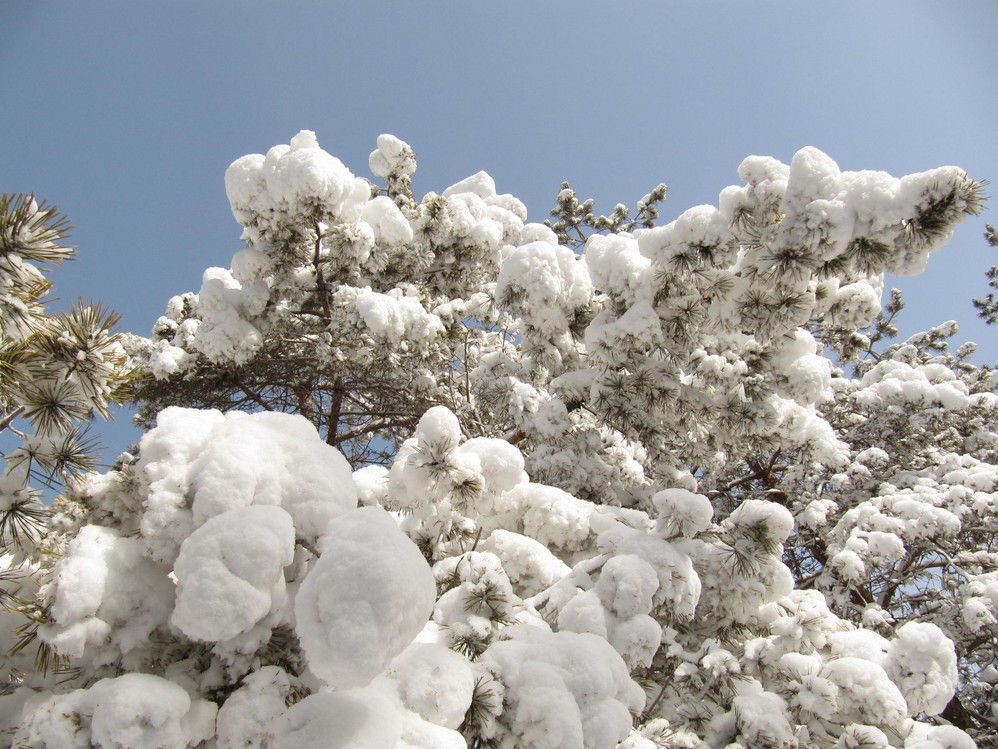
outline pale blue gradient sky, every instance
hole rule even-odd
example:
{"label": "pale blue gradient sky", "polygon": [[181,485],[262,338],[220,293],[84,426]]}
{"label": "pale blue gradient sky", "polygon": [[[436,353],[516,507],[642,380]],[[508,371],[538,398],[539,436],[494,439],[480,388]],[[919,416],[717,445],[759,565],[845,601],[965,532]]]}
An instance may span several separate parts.
{"label": "pale blue gradient sky", "polygon": [[[721,187],[737,182],[736,167],[747,154],[769,154],[786,161],[804,144],[820,147],[847,169],[883,169],[898,176],[945,164],[959,164],[977,178],[998,178],[998,44],[998,4],[994,0],[861,2],[502,2],[346,2],[222,0],[207,2],[4,2],[0,11],[1,191],[32,191],[58,204],[73,221],[81,259],[56,272],[57,294],[66,300],[81,296],[103,301],[123,314],[123,327],[146,335],[170,295],[198,288],[204,267],[225,265],[240,245],[221,182],[226,165],[244,153],[263,151],[305,127],[317,131],[321,144],[359,174],[367,175],[367,157],[379,132],[391,132],[413,144],[420,159],[416,192],[439,190],[480,168],[491,172],[500,190],[523,198],[535,220],[543,219],[563,178],[604,207],[633,202],[661,180],[671,186],[663,221],[698,203],[714,202]],[[921,277],[891,282],[906,290],[910,308],[902,322],[906,334],[950,318],[962,322],[962,339],[978,340],[985,360],[995,359],[995,333],[977,321],[967,300],[986,291],[982,272],[994,261],[981,236],[985,222],[998,223],[994,207],[980,219],[967,222]],[[114,455],[137,434],[121,423],[102,432]]]}

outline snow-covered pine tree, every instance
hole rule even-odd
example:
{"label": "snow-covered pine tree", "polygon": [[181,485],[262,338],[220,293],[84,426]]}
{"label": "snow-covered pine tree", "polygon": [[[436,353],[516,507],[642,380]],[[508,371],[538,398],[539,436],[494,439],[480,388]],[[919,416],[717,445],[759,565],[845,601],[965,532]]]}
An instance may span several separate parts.
{"label": "snow-covered pine tree", "polygon": [[[0,602],[3,606],[3,651],[31,653],[35,660],[27,669],[47,670],[51,648],[35,640],[35,628],[42,613],[33,597],[40,563],[49,553],[47,511],[40,498],[44,490],[55,490],[74,474],[96,469],[95,441],[86,434],[87,423],[96,415],[109,418],[108,405],[131,398],[132,366],[113,329],[118,316],[100,305],[79,302],[68,311],[52,313],[46,307],[51,284],[45,274],[55,266],[74,257],[76,249],[67,243],[69,223],[54,207],[25,194],[0,194],[0,433],[3,439],[3,467],[0,484]],[[19,679],[20,660],[2,670],[6,683]]]}
{"label": "snow-covered pine tree", "polygon": [[[998,265],[994,265],[985,273],[991,290],[985,297],[972,299],[973,305],[977,309],[979,316],[985,320],[987,324],[995,324],[998,320],[998,298],[996,298],[994,290],[998,288]],[[990,223],[986,228],[985,238],[989,245],[993,247],[998,246],[998,233]]]}
{"label": "snow-covered pine tree", "polygon": [[545,747],[971,747],[996,735],[992,693],[998,613],[994,377],[968,361],[970,347],[948,352],[953,324],[889,346],[899,295],[882,311],[883,272],[918,273],[963,217],[981,210],[981,185],[953,166],[897,179],[881,172],[843,172],[816,148],[800,150],[790,165],[751,156],[738,168],[745,185],[723,189],[716,206],[695,206],[667,225],[656,225],[665,187],[600,217],[565,184],[548,223],[528,223],[525,207],[483,172],[417,201],[411,189],[416,159],[408,144],[383,134],[369,164],[382,186],[355,176],[304,130],[288,144],[236,160],[226,174],[226,190],[247,244],[227,269],[209,268],[199,292],[172,298],[149,339],[132,338],[126,348],[152,374],[139,399],[150,432],[117,470],[81,478],[55,503],[37,597],[40,639],[65,661],[59,676],[21,669],[0,706],[14,746]]}

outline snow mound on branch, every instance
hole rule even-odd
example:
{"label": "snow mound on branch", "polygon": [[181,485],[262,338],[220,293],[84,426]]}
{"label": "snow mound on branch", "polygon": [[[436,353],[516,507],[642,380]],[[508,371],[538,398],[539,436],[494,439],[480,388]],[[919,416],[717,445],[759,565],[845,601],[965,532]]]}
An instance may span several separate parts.
{"label": "snow mound on branch", "polygon": [[541,241],[518,246],[504,259],[496,285],[496,299],[524,315],[526,323],[544,334],[554,335],[566,329],[575,310],[587,304],[593,292],[592,284],[585,264],[569,248]]}
{"label": "snow mound on branch", "polygon": [[383,178],[395,175],[407,177],[412,175],[416,171],[417,165],[414,153],[410,145],[393,135],[389,134],[380,134],[377,139],[377,147],[369,156],[369,168],[374,175]]}
{"label": "snow mound on branch", "polygon": [[332,746],[341,749],[384,749],[395,746],[402,733],[402,717],[396,703],[380,688],[371,687],[335,692],[318,692],[293,705],[279,720],[277,749],[327,749]]}
{"label": "snow mound on branch", "polygon": [[158,749],[165,746],[186,746],[206,740],[213,734],[216,709],[213,703],[204,700],[192,701],[184,689],[170,681],[149,674],[131,673],[111,679],[99,680],[89,691],[94,703],[91,727],[93,743],[108,749]]}
{"label": "snow mound on branch", "polygon": [[256,505],[282,506],[293,518],[297,535],[313,543],[333,518],[357,505],[357,495],[348,462],[336,449],[326,444],[305,417],[274,412],[247,414],[240,412],[225,413],[170,407],[159,413],[156,427],[143,437],[138,468],[149,487],[140,529],[153,558],[171,564],[181,543],[195,528],[215,516],[234,509]]}
{"label": "snow mound on branch", "polygon": [[524,483],[518,485],[503,497],[504,521],[519,524],[524,534],[553,549],[567,553],[582,550],[593,537],[592,519],[598,510],[592,503],[579,499],[559,488],[535,483]]}
{"label": "snow mound on branch", "polygon": [[216,724],[217,728],[216,741],[219,749],[242,749],[273,745],[274,739],[275,720],[281,717],[287,709],[287,699],[291,690],[291,677],[278,666],[265,666],[245,677],[241,687],[230,695],[219,709]]}
{"label": "snow mound on branch", "polygon": [[226,192],[236,221],[247,227],[265,215],[272,216],[274,223],[299,221],[307,224],[308,217],[317,213],[322,217],[348,219],[355,217],[360,207],[370,196],[370,188],[365,180],[355,177],[340,160],[320,148],[313,131],[303,130],[294,137],[289,145],[273,146],[266,155],[254,154],[241,157],[230,165],[225,174]]}
{"label": "snow mound on branch", "polygon": [[405,341],[427,342],[443,334],[445,328],[439,317],[426,311],[416,297],[403,295],[398,289],[386,295],[373,291],[367,287],[357,289],[344,285],[335,294],[336,304],[347,304],[353,306],[370,335],[377,340],[386,341],[396,344]]}
{"label": "snow mound on branch", "polygon": [[[731,711],[711,722],[710,727],[715,730],[719,728],[729,728],[729,723],[733,721],[738,746],[755,747],[767,747],[773,749],[793,749],[799,745],[788,717],[784,701],[776,694],[764,691],[747,691],[733,698]],[[710,745],[724,745],[726,741],[718,741],[719,736],[714,738]],[[712,733],[708,728],[708,738]]]}
{"label": "snow mound on branch", "polygon": [[409,222],[393,200],[386,196],[379,196],[372,199],[361,209],[361,219],[371,226],[378,241],[387,245],[405,245],[413,240],[413,231]]}
{"label": "snow mound on branch", "polygon": [[262,310],[267,301],[268,289],[263,282],[248,282],[244,284],[234,278],[231,272],[225,268],[212,267],[204,271],[198,296],[201,321],[194,334],[193,343],[210,361],[243,363],[249,359],[263,343],[263,334],[250,320]]}
{"label": "snow mound on branch", "polygon": [[970,736],[958,728],[950,725],[938,726],[930,726],[920,723],[915,723],[912,735],[907,738],[905,745],[906,749],[977,749],[978,746]]}
{"label": "snow mound on branch", "polygon": [[671,488],[656,493],[651,499],[658,511],[656,533],[665,538],[680,536],[692,537],[710,527],[713,515],[713,509],[707,497],[681,488]]}
{"label": "snow mound on branch", "polygon": [[650,260],[640,254],[638,242],[632,238],[615,235],[606,236],[595,234],[588,238],[583,258],[593,285],[600,291],[612,294],[633,302],[641,286],[642,276],[651,264]]}
{"label": "snow mound on branch", "polygon": [[319,536],[332,518],[356,506],[357,500],[349,465],[344,457],[320,438],[314,426],[302,416],[275,412],[266,412],[247,415],[240,412],[226,414],[226,422],[213,430],[206,442],[204,451],[192,468],[193,510],[196,525],[226,510],[254,504],[282,506],[294,519],[297,534],[311,541]]}
{"label": "snow mound on branch", "polygon": [[626,618],[650,613],[653,603],[653,597],[659,588],[659,580],[655,569],[642,558],[631,554],[621,554],[608,560],[602,569],[595,587],[595,591],[603,605],[619,617]]}
{"label": "snow mound on branch", "polygon": [[459,728],[470,705],[475,685],[475,676],[468,660],[452,650],[438,644],[414,642],[393,661],[387,673],[397,681],[399,694],[403,704],[429,722],[453,729]]}
{"label": "snow mound on branch", "polygon": [[595,635],[566,632],[553,633],[534,627],[522,625],[505,630],[510,639],[494,643],[482,656],[480,662],[505,688],[504,710],[498,718],[496,729],[505,746],[611,747],[626,737],[631,729],[631,712],[641,711],[646,698],[640,686],[631,680],[623,660],[605,639]]}
{"label": "snow mound on branch", "polygon": [[445,197],[450,197],[456,195],[470,193],[476,195],[484,200],[496,196],[497,193],[494,179],[485,171],[480,171],[475,174],[468,177],[456,183],[445,189],[441,194]]}
{"label": "snow mound on branch", "polygon": [[856,722],[887,727],[898,724],[906,718],[908,711],[904,697],[881,666],[865,659],[850,657],[844,657],[826,663],[819,674],[837,687],[835,720],[845,724]]}
{"label": "snow mound on branch", "polygon": [[533,595],[549,587],[570,573],[570,568],[545,546],[531,537],[497,528],[480,545],[481,550],[494,553],[500,560],[511,581],[521,594],[525,596]]}
{"label": "snow mound on branch", "polygon": [[328,685],[340,689],[365,685],[385,669],[391,659],[400,653],[422,629],[433,610],[436,588],[430,568],[414,543],[400,531],[390,515],[379,507],[362,507],[340,516],[331,523],[320,543],[321,556],[306,576],[295,601],[296,630],[311,670]]}
{"label": "snow mound on branch", "polygon": [[53,599],[51,612],[54,623],[41,629],[39,635],[61,655],[76,658],[82,657],[86,648],[98,662],[110,662],[146,642],[151,632],[168,619],[174,595],[173,586],[160,567],[144,556],[144,545],[137,539],[121,537],[112,529],[94,525],[83,526],[55,567]]}
{"label": "snow mound on branch", "polygon": [[191,468],[213,428],[226,419],[220,411],[169,407],[157,414],[157,426],[145,434],[140,443],[140,457],[136,470],[146,486],[143,515],[140,521],[141,534],[154,558],[172,564],[180,544],[193,530],[194,526],[188,498],[191,487]]}
{"label": "snow mound on branch", "polygon": [[728,517],[724,522],[724,526],[730,526],[735,532],[759,534],[769,543],[782,544],[790,534],[794,525],[793,516],[786,508],[776,503],[763,500],[750,499],[742,502]]}
{"label": "snow mound on branch", "polygon": [[468,462],[470,455],[474,455],[477,461],[476,467],[480,472],[490,490],[497,494],[510,490],[517,485],[528,481],[528,477],[524,469],[524,457],[518,448],[505,440],[482,437],[475,437],[463,443],[456,449],[457,453],[464,457],[464,462]]}
{"label": "snow mound on branch", "polygon": [[[669,610],[671,615],[684,622],[692,619],[702,592],[702,583],[690,557],[676,545],[648,533],[618,524],[600,533],[598,537],[599,548],[602,552],[617,555],[633,555],[647,563],[658,577],[658,587],[653,593],[653,605],[657,607],[665,605]],[[644,575],[643,566],[633,561],[621,567],[620,572],[633,571],[639,575]],[[638,584],[643,591],[650,581]]]}
{"label": "snow mound on branch", "polygon": [[457,417],[445,406],[434,406],[423,414],[412,437],[404,442],[397,454],[388,475],[389,504],[395,508],[421,508],[449,498],[463,512],[475,515],[491,515],[504,510],[494,504],[505,504],[504,493],[528,480],[524,467],[524,458],[518,449],[504,440],[480,437],[471,439],[461,444],[462,434]]}
{"label": "snow mound on branch", "polygon": [[205,700],[192,701],[187,692],[177,684],[157,676],[141,673],[130,673],[114,678],[102,679],[86,690],[79,689],[68,693],[55,695],[40,693],[26,702],[19,727],[12,741],[14,746],[85,748],[95,746],[105,749],[156,749],[195,746],[211,738],[214,733],[216,709],[214,704]]}
{"label": "snow mound on branch", "polygon": [[[577,592],[560,610],[557,620],[559,630],[591,633],[606,638],[621,656],[629,669],[649,666],[661,643],[662,626],[649,615],[660,586],[657,570],[649,561],[635,554],[620,553],[603,563],[595,587]],[[566,577],[559,586],[564,589],[567,583],[577,582],[588,587],[589,581],[584,578],[574,581]]]}
{"label": "snow mound on branch", "polygon": [[900,688],[907,702],[910,716],[921,712],[935,716],[942,712],[954,694],[957,680],[957,665],[954,644],[936,625],[930,623],[908,622],[896,630],[896,638],[891,643],[884,666],[890,677]]}
{"label": "snow mound on branch", "polygon": [[295,530],[291,517],[282,508],[270,506],[253,506],[225,512],[210,519],[183,542],[174,570],[177,580],[177,599],[171,622],[192,639],[215,642],[226,640],[246,632],[273,612],[279,611],[286,601],[284,569],[294,557]]}

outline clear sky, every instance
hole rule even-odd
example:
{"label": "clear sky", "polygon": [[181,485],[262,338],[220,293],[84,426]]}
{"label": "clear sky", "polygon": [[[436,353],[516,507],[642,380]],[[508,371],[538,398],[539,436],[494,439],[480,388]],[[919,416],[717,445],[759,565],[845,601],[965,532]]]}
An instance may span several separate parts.
{"label": "clear sky", "polygon": [[[413,145],[420,160],[416,192],[437,191],[482,168],[494,175],[499,189],[524,199],[535,221],[544,219],[563,178],[608,210],[617,202],[632,203],[660,181],[671,187],[662,220],[670,220],[692,205],[714,201],[747,154],[768,154],[787,162],[802,145],[819,146],[845,169],[883,169],[897,176],[946,164],[961,165],[975,177],[998,180],[998,1],[962,0],[703,2],[334,2],[261,0],[46,2],[4,0],[0,12],[0,190],[33,192],[59,205],[73,222],[81,257],[55,274],[57,296],[101,300],[123,314],[123,327],[145,335],[171,295],[198,289],[203,268],[227,264],[241,243],[222,188],[224,169],[236,157],[285,142],[301,128],[316,130],[322,146],[364,177],[377,134],[390,131]],[[998,223],[994,204],[983,217],[966,223],[920,278],[890,280],[908,293],[905,334],[951,318],[962,322],[961,339],[978,340],[985,361],[995,361],[995,332],[977,321],[967,300],[986,291],[983,273],[998,257],[981,239],[985,222]],[[103,431],[113,456],[138,434],[121,423]]]}

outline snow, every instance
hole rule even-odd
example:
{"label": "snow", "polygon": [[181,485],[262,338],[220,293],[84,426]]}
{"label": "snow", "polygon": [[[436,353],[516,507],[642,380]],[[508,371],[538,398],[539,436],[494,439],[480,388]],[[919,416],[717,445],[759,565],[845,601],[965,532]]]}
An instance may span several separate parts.
{"label": "snow", "polygon": [[392,294],[383,294],[371,291],[368,287],[357,289],[342,287],[336,294],[336,303],[353,305],[370,334],[376,339],[385,340],[396,344],[404,340],[410,340],[423,344],[444,333],[444,326],[436,315],[426,312],[418,299],[398,293]]}
{"label": "snow", "polygon": [[551,633],[537,628],[521,625],[508,632],[509,639],[493,644],[481,657],[480,662],[505,688],[504,708],[497,727],[506,744],[517,746],[609,747],[624,739],[630,731],[632,710],[636,712],[644,706],[644,692],[628,675],[626,666],[620,657],[604,639],[595,635],[566,632]]}
{"label": "snow", "polygon": [[388,470],[382,466],[370,465],[361,468],[353,472],[352,479],[358,493],[358,501],[361,506],[375,505],[384,506],[387,499],[388,483]]}
{"label": "snow", "polygon": [[645,561],[656,573],[659,585],[653,596],[653,605],[658,606],[667,605],[670,616],[683,620],[691,620],[702,592],[702,583],[690,557],[674,545],[648,533],[620,525],[616,525],[600,533],[598,537],[599,548],[605,553],[617,555],[633,555]]}
{"label": "snow", "polygon": [[356,506],[357,498],[348,463],[337,450],[324,443],[310,422],[298,415],[269,412],[251,414],[169,408],[158,414],[157,427],[146,434],[140,446],[139,470],[150,486],[141,523],[142,536],[155,559],[171,564],[183,539],[196,527],[221,513],[253,505],[280,505],[291,515],[298,535],[313,543],[333,517]]}
{"label": "snow", "polygon": [[196,744],[212,735],[214,727],[215,706],[205,700],[194,704],[182,688],[164,679],[147,674],[131,673],[116,678],[99,680],[89,691],[93,704],[91,727],[92,741],[99,746],[109,749],[155,749],[166,746],[183,746]]}
{"label": "snow", "polygon": [[883,666],[890,646],[889,641],[874,631],[866,629],[855,629],[829,633],[828,638],[830,650],[834,657],[858,657]]}
{"label": "snow", "polygon": [[593,590],[579,591],[559,612],[557,621],[558,631],[568,631],[580,633],[590,633],[604,638],[608,638],[608,630],[606,618],[607,613],[598,595]]}
{"label": "snow", "polygon": [[173,604],[173,586],[163,573],[163,569],[145,557],[143,544],[137,539],[119,537],[113,529],[88,524],[81,529],[55,567],[51,611],[53,623],[42,628],[39,635],[61,655],[78,659],[89,649],[88,656],[100,662],[111,662],[147,642],[152,631],[166,622]]}
{"label": "snow", "polygon": [[608,612],[608,640],[621,656],[630,671],[649,668],[661,644],[662,627],[654,618],[647,614],[638,614],[625,618],[620,618]]}
{"label": "snow", "polygon": [[438,446],[441,451],[450,450],[456,447],[461,438],[461,428],[457,418],[448,408],[441,406],[434,406],[425,412],[418,422],[414,436],[417,441],[429,446]]}
{"label": "snow", "polygon": [[550,548],[567,552],[581,549],[592,536],[591,519],[595,510],[593,505],[578,499],[559,488],[532,483],[518,485],[505,495],[510,509],[522,525],[522,532]]}
{"label": "snow", "polygon": [[193,519],[187,500],[190,484],[191,467],[212,429],[226,418],[220,412],[212,410],[200,410],[169,407],[158,414],[155,428],[145,434],[140,443],[140,458],[137,470],[147,488],[140,528],[151,553],[156,560],[172,563],[180,543],[193,529]]}
{"label": "snow", "polygon": [[265,746],[273,746],[275,724],[285,712],[291,687],[291,677],[278,666],[265,666],[245,677],[240,687],[227,698],[218,711],[216,724],[217,730],[216,738],[218,749],[259,749]]}
{"label": "snow", "polygon": [[591,281],[584,262],[568,248],[542,241],[536,241],[521,245],[504,259],[496,283],[496,298],[507,302],[522,314],[529,325],[546,335],[554,335],[566,329],[574,310],[587,304],[593,292]]}
{"label": "snow", "polygon": [[764,746],[776,749],[790,749],[798,745],[782,699],[778,695],[763,691],[758,693],[749,692],[733,697],[732,706],[738,733],[737,740],[747,746]]}
{"label": "snow", "polygon": [[450,197],[456,195],[470,193],[475,195],[483,199],[487,199],[496,196],[496,186],[492,177],[484,171],[480,171],[464,179],[445,189],[441,194],[445,197]]}
{"label": "snow", "polygon": [[885,733],[875,726],[853,723],[844,728],[836,744],[836,749],[889,749],[890,744]]}
{"label": "snow", "polygon": [[603,605],[619,617],[626,618],[650,613],[653,602],[653,598],[659,587],[658,577],[655,569],[646,561],[640,557],[632,554],[620,554],[607,561],[602,568],[595,587],[595,591]]}
{"label": "snow", "polygon": [[897,725],[907,716],[908,710],[904,697],[882,667],[870,661],[853,657],[843,657],[826,663],[819,675],[836,685],[838,692],[836,719],[846,724],[855,722],[881,726]]}
{"label": "snow", "polygon": [[971,737],[957,727],[949,725],[933,726],[928,726],[924,724],[916,724],[913,734],[905,743],[905,749],[976,749],[977,745]]}
{"label": "snow", "polygon": [[60,747],[85,749],[93,745],[105,749],[182,749],[207,740],[213,735],[216,709],[214,704],[205,700],[193,701],[183,688],[161,677],[142,673],[129,673],[118,677],[102,679],[86,690],[78,689],[66,694],[52,695],[40,694],[28,700],[24,709],[24,719],[13,738],[13,746]]}
{"label": "snow", "polygon": [[415,713],[408,711],[402,714],[402,732],[399,742],[395,745],[396,749],[466,749],[467,743],[460,733],[452,729],[423,720]]}
{"label": "snow", "polygon": [[480,545],[481,550],[494,553],[501,561],[502,566],[519,593],[524,596],[534,595],[551,586],[570,572],[568,565],[557,557],[544,545],[531,537],[499,528],[493,531]]}
{"label": "snow", "polygon": [[736,246],[731,242],[732,237],[728,226],[730,219],[723,211],[707,204],[687,209],[674,221],[664,226],[641,230],[635,233],[641,254],[653,261],[657,267],[673,270],[684,270],[692,268],[721,268],[730,265],[735,259]]}
{"label": "snow", "polygon": [[149,365],[153,376],[157,379],[166,379],[178,371],[183,369],[187,361],[188,355],[184,349],[171,345],[164,339],[155,344],[154,350],[150,353]]}
{"label": "snow", "polygon": [[954,644],[935,624],[911,621],[904,624],[896,630],[896,637],[891,643],[884,666],[890,677],[899,687],[907,702],[910,716],[922,713],[936,715],[942,712],[954,694],[957,680],[957,665]]}
{"label": "snow", "polygon": [[437,644],[413,642],[392,662],[387,673],[397,681],[399,696],[404,706],[417,713],[425,720],[453,730],[459,727],[471,703],[476,678],[468,660],[448,648]]}
{"label": "snow", "polygon": [[[523,610],[499,558],[490,552],[471,551],[460,555],[447,557],[434,565],[433,572],[435,580],[444,591],[439,597],[434,608],[434,622],[444,630],[443,641],[450,646],[474,652],[483,650],[507,624],[524,618],[531,619],[530,613]],[[534,618],[534,623],[545,627]]]}
{"label": "snow", "polygon": [[751,530],[763,534],[774,543],[781,544],[787,539],[794,525],[791,513],[784,507],[776,503],[762,500],[749,499],[742,502],[728,517],[723,523],[728,526],[745,531]]}
{"label": "snow", "polygon": [[458,454],[472,454],[477,457],[478,469],[492,492],[499,493],[508,491],[516,486],[529,480],[524,468],[524,458],[519,449],[505,440],[482,437],[474,437],[461,444],[457,449]]}
{"label": "snow", "polygon": [[194,336],[194,346],[211,361],[219,362],[230,361],[242,364],[249,359],[263,343],[263,333],[249,320],[266,302],[266,286],[249,284],[245,287],[231,275],[229,270],[221,268],[209,268],[204,273],[201,287],[198,293],[199,309],[202,321]]}
{"label": "snow", "polygon": [[268,193],[275,206],[303,204],[313,201],[339,208],[347,200],[353,198],[355,178],[340,160],[319,148],[315,135],[310,131],[302,131],[292,140],[290,149],[274,161],[272,170],[264,169]]}
{"label": "snow", "polygon": [[377,148],[369,155],[369,168],[374,175],[384,178],[394,175],[409,177],[415,172],[417,166],[415,157],[409,144],[390,134],[380,134],[377,139]]}
{"label": "snow", "polygon": [[226,511],[213,517],[198,528],[182,543],[174,569],[177,582],[177,599],[170,622],[192,639],[213,642],[223,641],[245,633],[272,613],[279,613],[287,600],[283,568],[291,562],[294,554],[295,530],[291,516],[279,507],[258,505]]}
{"label": "snow", "polygon": [[361,211],[361,219],[371,226],[378,241],[389,246],[403,245],[412,241],[413,237],[412,227],[395,202],[385,196],[377,196],[364,205]]}
{"label": "snow", "polygon": [[677,536],[691,537],[710,527],[713,515],[713,509],[707,497],[679,488],[672,488],[655,493],[652,500],[658,512],[656,532],[666,538]]}
{"label": "snow", "polygon": [[333,519],[320,542],[321,555],[302,583],[295,601],[295,628],[311,670],[330,687],[343,689],[367,684],[385,668],[416,636],[430,617],[436,596],[432,573],[416,546],[399,529],[390,515],[379,507],[362,507]]}
{"label": "snow", "polygon": [[594,287],[599,291],[616,295],[630,302],[634,302],[642,283],[644,274],[651,265],[651,261],[640,253],[638,240],[614,235],[606,236],[594,234],[587,241],[584,254],[585,264]]}
{"label": "snow", "polygon": [[278,723],[276,749],[327,749],[332,746],[341,749],[384,749],[395,746],[402,733],[402,718],[396,704],[380,689],[371,687],[330,692],[324,691],[313,694],[291,706]]}

